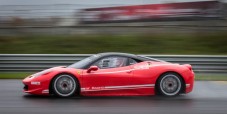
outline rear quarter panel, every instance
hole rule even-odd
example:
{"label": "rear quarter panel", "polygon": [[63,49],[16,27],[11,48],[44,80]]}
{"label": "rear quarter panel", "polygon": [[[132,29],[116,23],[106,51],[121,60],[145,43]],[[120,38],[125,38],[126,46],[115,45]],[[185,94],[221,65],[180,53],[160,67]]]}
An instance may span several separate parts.
{"label": "rear quarter panel", "polygon": [[[159,62],[144,62],[140,63],[133,65],[134,69],[135,69],[134,72],[133,71],[135,77],[143,77],[142,79],[147,81],[143,81],[143,83],[148,83],[155,84],[158,78],[163,74],[167,72],[175,72],[182,76],[183,80],[184,78],[185,83],[192,83],[192,82],[194,79],[194,74],[193,72],[189,70],[189,68],[183,65],[169,63]],[[141,78],[138,78],[138,79],[136,83],[141,82],[139,81],[138,81]]]}

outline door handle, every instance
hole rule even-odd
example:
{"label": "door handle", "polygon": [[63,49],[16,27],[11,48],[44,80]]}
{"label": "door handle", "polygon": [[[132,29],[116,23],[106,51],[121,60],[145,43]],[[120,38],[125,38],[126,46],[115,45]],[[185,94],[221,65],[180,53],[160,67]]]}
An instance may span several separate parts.
{"label": "door handle", "polygon": [[133,71],[131,70],[125,72],[130,73]]}

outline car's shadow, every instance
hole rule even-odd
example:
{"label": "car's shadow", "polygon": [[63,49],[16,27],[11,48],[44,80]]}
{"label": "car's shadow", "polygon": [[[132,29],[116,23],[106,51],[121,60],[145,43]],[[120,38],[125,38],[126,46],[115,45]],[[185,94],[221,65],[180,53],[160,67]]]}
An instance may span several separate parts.
{"label": "car's shadow", "polygon": [[55,96],[43,96],[37,95],[25,94],[23,97],[27,99],[65,99],[63,100],[70,99],[81,99],[79,100],[88,99],[97,99],[102,100],[117,99],[115,100],[120,99],[124,100],[131,99],[139,99],[137,100],[142,99],[140,100],[144,99],[159,100],[181,100],[179,99],[184,100],[191,100],[186,96],[188,95],[180,95],[172,97],[160,96],[156,95],[152,96],[78,96],[66,98],[63,98]]}
{"label": "car's shadow", "polygon": [[25,101],[26,101],[32,105],[36,104],[39,105],[46,105],[50,106],[54,105],[59,106],[67,105],[69,107],[73,106],[77,106],[82,107],[80,106],[87,107],[151,107],[166,106],[170,106],[177,105],[181,106],[183,105],[190,106],[192,105],[194,100],[187,97],[187,95],[181,95],[174,97],[153,96],[120,96],[108,97],[104,96],[94,97],[87,97],[83,96],[66,98],[62,98],[51,96],[46,96],[28,95],[24,95],[23,97]]}

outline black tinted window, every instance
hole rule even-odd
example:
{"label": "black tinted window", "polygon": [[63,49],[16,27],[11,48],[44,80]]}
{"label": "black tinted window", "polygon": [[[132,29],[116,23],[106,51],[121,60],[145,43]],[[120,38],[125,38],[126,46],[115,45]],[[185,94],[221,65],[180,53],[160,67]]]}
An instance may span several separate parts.
{"label": "black tinted window", "polygon": [[93,55],[89,57],[88,57],[77,62],[67,67],[74,68],[80,69],[83,68],[91,62],[93,61],[91,60],[93,60],[99,56],[100,55]]}
{"label": "black tinted window", "polygon": [[131,58],[129,58],[129,65],[132,65],[138,63],[137,61]]}
{"label": "black tinted window", "polygon": [[106,57],[96,62],[97,63],[93,64],[97,66],[101,69],[114,68],[126,66],[127,60],[127,58],[123,57]]}

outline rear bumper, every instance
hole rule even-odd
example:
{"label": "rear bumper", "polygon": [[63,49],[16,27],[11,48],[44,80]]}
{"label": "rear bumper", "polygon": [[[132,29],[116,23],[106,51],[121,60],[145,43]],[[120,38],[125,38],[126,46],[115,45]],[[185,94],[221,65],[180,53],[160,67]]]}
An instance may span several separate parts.
{"label": "rear bumper", "polygon": [[185,81],[185,93],[189,93],[192,92],[194,85],[194,83],[195,75],[193,71],[189,72],[191,73],[187,73],[187,77]]}

